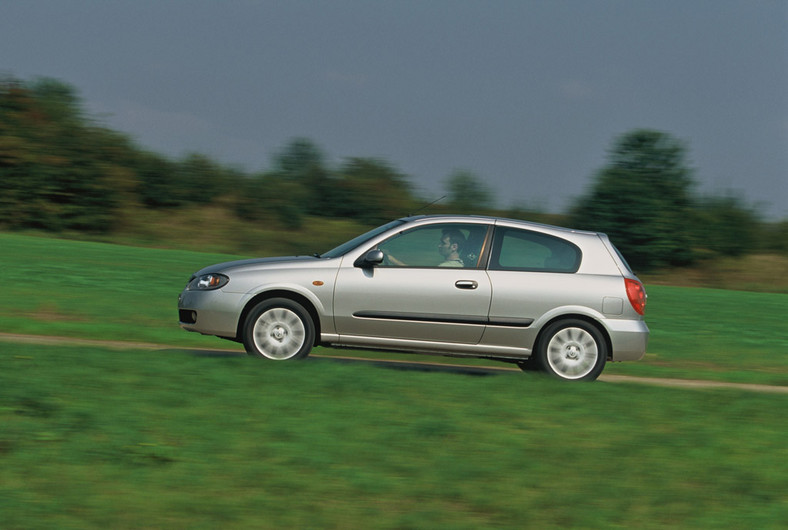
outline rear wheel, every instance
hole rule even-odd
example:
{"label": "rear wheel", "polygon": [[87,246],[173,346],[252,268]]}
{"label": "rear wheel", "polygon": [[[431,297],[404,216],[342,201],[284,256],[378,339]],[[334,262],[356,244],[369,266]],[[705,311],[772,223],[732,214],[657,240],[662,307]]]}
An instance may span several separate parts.
{"label": "rear wheel", "polygon": [[248,354],[274,360],[286,360],[299,359],[307,356],[311,350],[315,336],[315,326],[309,314],[304,307],[292,300],[281,298],[275,298],[261,302],[252,309],[247,318],[243,330],[243,343]]}
{"label": "rear wheel", "polygon": [[586,381],[593,381],[600,375],[604,367],[608,353],[606,343],[600,331],[594,326],[583,320],[569,319],[555,322],[546,328],[538,346],[537,357],[542,369],[554,377],[565,380]]}

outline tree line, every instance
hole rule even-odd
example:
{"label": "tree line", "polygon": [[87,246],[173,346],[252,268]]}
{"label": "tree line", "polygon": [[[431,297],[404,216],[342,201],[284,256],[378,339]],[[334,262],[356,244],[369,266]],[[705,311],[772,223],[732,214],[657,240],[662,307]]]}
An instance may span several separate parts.
{"label": "tree line", "polygon": [[87,116],[73,88],[57,80],[41,79],[28,83],[13,79],[0,80],[0,226],[12,229],[27,228],[97,232],[112,232],[121,208],[172,209],[191,205],[224,204],[244,220],[275,220],[290,228],[298,228],[305,215],[352,218],[369,224],[402,216],[417,201],[407,177],[384,161],[367,158],[350,158],[337,168],[329,168],[321,151],[308,139],[295,139],[274,157],[271,170],[253,174],[222,165],[199,153],[192,153],[175,160],[137,147],[128,136],[101,126]]}
{"label": "tree line", "polygon": [[[243,220],[274,223],[285,229],[299,229],[309,218],[346,218],[370,226],[400,217],[429,202],[418,196],[408,176],[384,160],[352,156],[333,168],[320,148],[306,138],[295,138],[273,157],[270,168],[254,174],[221,164],[198,152],[174,159],[138,147],[128,136],[100,125],[86,113],[74,87],[48,77],[27,82],[9,76],[0,80],[0,228],[113,233],[125,211],[172,210],[188,206],[221,205]],[[734,195],[699,197],[686,159],[687,147],[667,133],[636,129],[616,138],[607,163],[593,178],[590,187],[559,220],[574,227],[606,232],[638,270],[690,264],[704,257],[762,252],[785,252],[788,245],[788,222],[768,223],[761,220],[756,209]],[[492,191],[479,176],[467,171],[455,171],[445,181],[446,200],[430,208],[430,212],[486,213],[544,220],[544,211],[496,210]]]}

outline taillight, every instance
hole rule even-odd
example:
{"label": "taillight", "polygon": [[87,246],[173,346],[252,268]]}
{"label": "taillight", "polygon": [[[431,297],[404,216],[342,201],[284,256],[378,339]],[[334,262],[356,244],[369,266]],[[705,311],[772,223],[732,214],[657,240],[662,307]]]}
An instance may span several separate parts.
{"label": "taillight", "polygon": [[625,278],[626,293],[631,304],[635,311],[640,315],[644,315],[647,297],[642,283],[636,280]]}

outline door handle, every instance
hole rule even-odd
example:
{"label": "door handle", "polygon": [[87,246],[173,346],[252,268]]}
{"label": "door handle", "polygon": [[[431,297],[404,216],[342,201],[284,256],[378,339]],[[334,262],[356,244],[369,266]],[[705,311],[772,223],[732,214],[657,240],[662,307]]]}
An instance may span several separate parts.
{"label": "door handle", "polygon": [[456,287],[460,289],[466,289],[473,290],[477,288],[479,284],[475,281],[471,280],[460,280],[455,283]]}

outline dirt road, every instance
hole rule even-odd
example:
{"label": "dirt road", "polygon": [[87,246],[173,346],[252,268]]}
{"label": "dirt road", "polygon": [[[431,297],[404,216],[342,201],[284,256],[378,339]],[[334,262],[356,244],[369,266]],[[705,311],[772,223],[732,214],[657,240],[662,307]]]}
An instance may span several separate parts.
{"label": "dirt road", "polygon": [[[134,342],[107,341],[66,337],[56,337],[0,333],[0,342],[52,345],[65,344],[107,348],[121,350],[135,349],[194,353],[200,355],[246,355],[240,348],[219,349],[215,348],[178,348],[168,345]],[[703,380],[643,377],[604,374],[599,377],[600,381],[611,383],[632,383],[692,389],[708,389],[727,388],[755,392],[788,394],[788,386],[735,383]],[[345,362],[357,362],[372,363],[393,368],[416,370],[449,371],[477,375],[490,375],[512,371],[519,372],[519,369],[504,366],[500,367],[487,367],[437,363],[391,360],[365,359],[336,355],[314,354],[310,356],[319,359],[329,359]]]}

